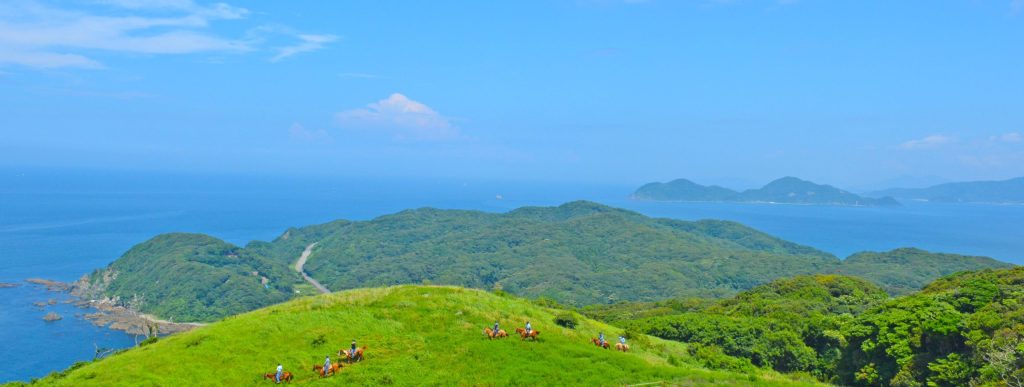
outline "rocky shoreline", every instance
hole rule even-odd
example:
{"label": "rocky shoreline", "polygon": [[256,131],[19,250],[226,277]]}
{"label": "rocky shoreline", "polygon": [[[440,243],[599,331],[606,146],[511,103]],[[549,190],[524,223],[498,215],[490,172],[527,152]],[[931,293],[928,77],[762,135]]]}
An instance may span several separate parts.
{"label": "rocky shoreline", "polygon": [[[28,283],[43,287],[50,292],[69,293],[73,298],[70,303],[82,309],[92,309],[94,313],[88,313],[81,316],[96,326],[117,330],[136,335],[146,335],[153,333],[164,335],[187,331],[203,325],[199,323],[177,323],[163,320],[144,314],[133,311],[119,304],[117,300],[108,298],[94,299],[87,297],[90,292],[87,286],[78,286],[87,283],[85,277],[76,283],[69,283],[36,278],[26,279]],[[50,301],[35,303],[40,307],[56,304],[55,299]]]}

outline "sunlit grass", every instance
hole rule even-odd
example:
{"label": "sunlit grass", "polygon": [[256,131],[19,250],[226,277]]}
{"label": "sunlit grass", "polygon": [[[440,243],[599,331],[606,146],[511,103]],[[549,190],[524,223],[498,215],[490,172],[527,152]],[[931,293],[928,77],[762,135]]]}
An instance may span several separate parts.
{"label": "sunlit grass", "polygon": [[[44,378],[45,385],[232,385],[266,383],[261,375],[272,371],[279,361],[296,376],[294,384],[342,382],[358,385],[409,384],[446,385],[616,385],[653,382],[688,385],[720,384],[725,385],[788,385],[797,383],[784,376],[768,372],[753,375],[706,370],[689,364],[685,345],[649,337],[646,344],[632,342],[634,351],[628,354],[594,347],[588,341],[600,331],[613,338],[622,330],[582,317],[576,330],[556,326],[553,318],[559,311],[539,307],[525,300],[455,287],[402,286],[386,288],[364,289],[300,299],[237,316],[81,367],[63,378]],[[337,362],[337,350],[348,346],[352,338],[369,347],[364,362],[345,366],[338,375],[324,381],[310,370],[329,354]],[[480,331],[497,318],[509,332],[529,319],[541,334],[538,342],[522,341],[516,336],[501,340],[487,340]]]}

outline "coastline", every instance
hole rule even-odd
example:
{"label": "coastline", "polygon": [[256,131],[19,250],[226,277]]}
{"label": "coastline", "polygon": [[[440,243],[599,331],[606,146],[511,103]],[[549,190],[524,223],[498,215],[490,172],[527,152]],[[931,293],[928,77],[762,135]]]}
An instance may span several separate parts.
{"label": "coastline", "polygon": [[68,302],[79,308],[92,310],[92,313],[87,313],[81,316],[96,326],[116,330],[135,335],[147,335],[153,330],[159,335],[167,335],[186,331],[206,325],[204,323],[180,322],[173,322],[130,310],[110,298],[94,299],[87,299],[80,285],[84,278],[74,283],[70,283],[37,278],[26,279],[25,282],[42,287],[51,292],[69,294],[73,299]]}

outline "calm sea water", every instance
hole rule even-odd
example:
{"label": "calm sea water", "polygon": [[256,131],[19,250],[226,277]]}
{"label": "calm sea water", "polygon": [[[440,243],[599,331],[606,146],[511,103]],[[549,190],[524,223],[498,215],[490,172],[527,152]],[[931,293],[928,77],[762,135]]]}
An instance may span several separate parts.
{"label": "calm sea water", "polygon": [[[360,220],[415,207],[456,208],[500,212],[526,205],[554,205],[581,198],[635,210],[648,215],[692,220],[710,218],[738,221],[785,239],[810,245],[843,257],[857,251],[913,246],[930,250],[992,256],[1009,262],[1024,263],[1024,206],[909,204],[903,208],[889,209],[777,205],[633,202],[625,198],[633,188],[629,186],[551,184],[485,181],[427,180],[386,181],[366,179],[324,180],[320,179],[161,175],[157,176],[94,172],[0,171],[0,282],[19,282],[31,277],[71,281],[110,262],[133,245],[160,233],[179,231],[208,233],[237,244],[274,238],[290,226],[301,226],[342,218]],[[26,285],[0,291],[0,382],[38,377],[92,357],[96,347],[125,347],[134,344],[133,336],[97,327],[75,315],[85,312],[65,303],[39,308],[31,303],[66,297]],[[65,318],[55,322],[45,323],[41,317],[52,310]]]}

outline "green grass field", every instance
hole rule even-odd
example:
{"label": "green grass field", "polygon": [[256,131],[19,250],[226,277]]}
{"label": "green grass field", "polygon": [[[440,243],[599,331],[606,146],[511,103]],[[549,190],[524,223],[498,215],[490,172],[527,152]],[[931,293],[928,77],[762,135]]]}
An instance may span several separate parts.
{"label": "green grass field", "polygon": [[[583,318],[575,330],[561,327],[553,322],[558,310],[543,308],[523,299],[455,287],[401,286],[385,288],[363,289],[299,299],[233,317],[140,347],[37,381],[43,385],[232,385],[273,384],[262,379],[263,373],[271,372],[279,361],[296,376],[294,384],[327,384],[352,383],[359,385],[619,385],[658,382],[675,385],[809,385],[815,383],[761,370],[751,374],[707,370],[691,364],[684,344],[647,337],[632,342],[633,352],[624,353],[596,348],[588,340],[602,330],[611,338],[622,330]],[[328,354],[337,359],[336,352],[354,339],[369,347],[365,361],[344,367],[338,375],[322,380],[310,370]],[[510,331],[530,319],[541,338],[537,342],[521,341],[517,336],[493,341],[483,337],[482,328],[497,319]]]}

